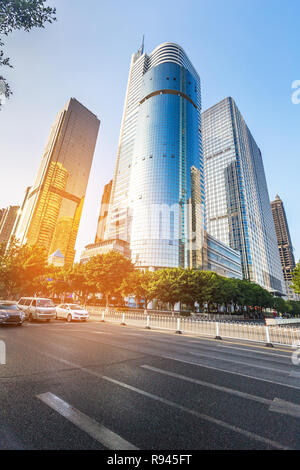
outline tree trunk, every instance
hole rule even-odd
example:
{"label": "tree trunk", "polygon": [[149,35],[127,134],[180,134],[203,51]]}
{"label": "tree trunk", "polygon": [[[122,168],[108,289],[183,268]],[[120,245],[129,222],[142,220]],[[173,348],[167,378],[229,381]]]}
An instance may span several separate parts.
{"label": "tree trunk", "polygon": [[147,312],[148,302],[146,298],[144,298],[145,305],[144,306],[144,314],[147,315],[148,311]]}

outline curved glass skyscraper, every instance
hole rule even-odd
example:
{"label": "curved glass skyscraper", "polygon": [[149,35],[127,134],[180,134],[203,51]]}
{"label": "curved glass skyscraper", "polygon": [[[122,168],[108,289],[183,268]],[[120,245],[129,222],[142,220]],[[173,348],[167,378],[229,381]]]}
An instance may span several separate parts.
{"label": "curved glass skyscraper", "polygon": [[116,166],[114,177],[106,238],[121,238],[130,242],[132,260],[138,266],[149,268],[188,266],[200,264],[199,260],[201,240],[197,239],[196,232],[201,237],[203,226],[204,189],[201,132],[201,101],[200,78],[182,48],[174,43],[162,43],[148,57],[142,49],[132,57]]}

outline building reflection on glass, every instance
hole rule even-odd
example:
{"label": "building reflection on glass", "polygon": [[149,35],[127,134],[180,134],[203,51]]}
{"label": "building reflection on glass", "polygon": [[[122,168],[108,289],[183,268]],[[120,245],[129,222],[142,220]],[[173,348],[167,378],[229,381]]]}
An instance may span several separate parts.
{"label": "building reflection on glass", "polygon": [[14,235],[22,244],[27,243],[31,245],[40,245],[46,248],[49,256],[58,250],[63,254],[66,265],[72,265],[75,255],[75,245],[91,166],[97,138],[100,122],[96,116],[76,100],[72,98],[58,115],[55,121],[50,134],[35,182],[28,194],[17,226],[14,231]]}

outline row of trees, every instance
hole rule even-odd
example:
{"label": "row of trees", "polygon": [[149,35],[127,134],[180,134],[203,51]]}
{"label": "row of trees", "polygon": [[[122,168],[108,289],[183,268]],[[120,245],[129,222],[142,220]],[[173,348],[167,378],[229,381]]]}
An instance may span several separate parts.
{"label": "row of trees", "polygon": [[243,280],[225,278],[213,272],[178,268],[164,269],[153,272],[143,272],[135,269],[131,261],[114,251],[93,257],[85,264],[75,263],[73,267],[60,268],[48,265],[45,251],[40,247],[19,246],[13,243],[7,251],[0,247],[0,297],[17,299],[22,296],[30,296],[34,295],[52,297],[58,297],[62,300],[69,296],[75,294],[84,304],[90,298],[100,293],[107,307],[113,300],[115,304],[122,305],[125,297],[134,296],[137,304],[142,305],[146,308],[153,299],[166,309],[167,305],[173,312],[176,303],[180,302],[185,309],[193,311],[196,302],[201,311],[216,312],[222,305],[224,310],[229,312],[233,311],[247,314],[255,312],[260,316],[266,308],[274,309],[280,313],[300,314],[300,302],[290,302],[273,296],[259,285]]}
{"label": "row of trees", "polygon": [[296,293],[300,294],[300,262],[298,262],[293,272],[293,282],[292,287],[295,293]]}
{"label": "row of trees", "polygon": [[292,301],[286,301],[282,298],[276,297],[260,286],[249,281],[223,277],[213,272],[178,268],[160,270],[153,273],[134,271],[122,284],[120,289],[123,295],[134,295],[136,299],[142,299],[146,307],[151,300],[156,299],[168,304],[173,312],[176,303],[180,302],[185,305],[187,309],[193,311],[196,302],[201,311],[218,312],[223,305],[225,312],[253,314],[254,311],[258,316],[262,316],[264,309],[273,309],[280,313],[289,313],[295,315],[300,315],[300,302]]}

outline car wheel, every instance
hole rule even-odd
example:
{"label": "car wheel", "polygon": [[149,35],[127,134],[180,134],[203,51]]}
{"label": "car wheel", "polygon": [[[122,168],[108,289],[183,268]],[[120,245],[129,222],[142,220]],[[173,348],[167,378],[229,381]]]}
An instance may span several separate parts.
{"label": "car wheel", "polygon": [[70,322],[72,321],[72,317],[71,314],[68,314],[67,319],[66,318],[67,322],[71,323]]}
{"label": "car wheel", "polygon": [[29,315],[29,322],[33,322],[33,318],[31,312]]}

